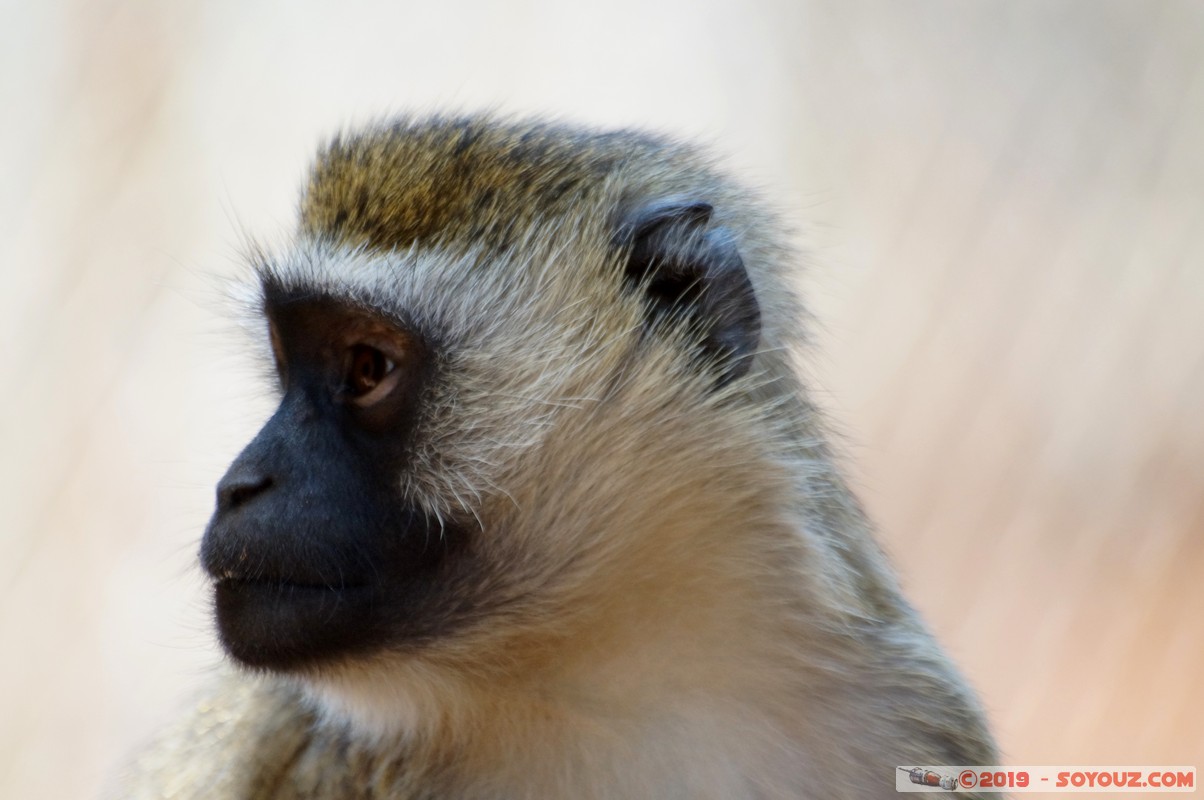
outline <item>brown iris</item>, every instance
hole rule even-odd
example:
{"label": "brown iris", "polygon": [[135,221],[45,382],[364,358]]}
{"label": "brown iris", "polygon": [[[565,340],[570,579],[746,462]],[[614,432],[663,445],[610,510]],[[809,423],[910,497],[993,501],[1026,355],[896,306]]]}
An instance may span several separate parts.
{"label": "brown iris", "polygon": [[379,350],[368,345],[358,344],[348,350],[347,369],[345,377],[347,392],[355,399],[365,397],[379,386],[395,368],[395,364]]}

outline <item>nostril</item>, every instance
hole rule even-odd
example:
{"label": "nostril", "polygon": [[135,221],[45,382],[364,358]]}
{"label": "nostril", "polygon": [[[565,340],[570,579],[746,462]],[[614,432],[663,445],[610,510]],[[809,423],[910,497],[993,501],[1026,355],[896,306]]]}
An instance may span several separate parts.
{"label": "nostril", "polygon": [[229,474],[221,480],[217,488],[217,504],[219,512],[230,511],[242,505],[271,486],[272,482],[271,477],[257,473],[241,473],[237,474]]}

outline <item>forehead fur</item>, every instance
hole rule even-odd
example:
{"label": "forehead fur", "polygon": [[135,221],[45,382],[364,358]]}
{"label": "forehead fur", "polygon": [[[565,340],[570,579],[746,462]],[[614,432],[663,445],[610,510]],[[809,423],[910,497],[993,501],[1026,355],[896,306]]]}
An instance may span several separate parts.
{"label": "forehead fur", "polygon": [[[613,289],[609,276],[597,282],[597,266],[616,262],[612,236],[624,212],[670,197],[706,202],[714,208],[711,224],[724,227],[735,239],[760,304],[762,321],[761,356],[800,344],[806,315],[794,287],[799,258],[777,235],[785,227],[756,194],[728,179],[703,150],[668,138],[634,131],[595,131],[535,120],[501,120],[488,116],[432,117],[394,120],[338,135],[319,152],[301,197],[300,240],[349,252],[391,255],[440,252],[474,261],[483,271],[505,263],[513,269],[496,288],[503,290],[525,271],[538,278],[542,294],[549,285]],[[557,243],[556,273],[539,267],[536,252],[546,253],[549,238]],[[483,276],[458,268],[452,274],[471,279],[478,294]]]}
{"label": "forehead fur", "polygon": [[501,123],[486,117],[403,120],[334,138],[318,156],[302,200],[303,232],[349,245],[387,250],[452,241],[470,241],[492,247],[508,248],[530,220],[567,214],[611,178],[624,173],[644,182],[679,184],[701,178],[702,160],[690,148],[639,132],[592,132],[540,122]]}

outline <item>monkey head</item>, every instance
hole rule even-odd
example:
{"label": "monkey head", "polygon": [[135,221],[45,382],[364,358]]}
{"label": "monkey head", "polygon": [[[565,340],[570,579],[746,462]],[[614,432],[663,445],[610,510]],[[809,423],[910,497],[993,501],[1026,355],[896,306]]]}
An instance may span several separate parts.
{"label": "monkey head", "polygon": [[[435,664],[458,674],[535,675],[570,649],[586,655],[650,626],[681,631],[683,615],[705,616],[710,593],[724,590],[720,560],[740,564],[751,519],[772,515],[788,475],[775,433],[791,425],[782,375],[767,381],[761,350],[780,347],[793,314],[789,289],[777,276],[748,268],[749,256],[771,247],[740,206],[743,201],[687,150],[656,138],[574,132],[551,126],[437,120],[380,127],[333,141],[320,156],[303,198],[300,231],[283,253],[257,254],[252,307],[270,347],[281,398],[274,414],[219,481],[215,512],[202,541],[201,562],[212,581],[220,639],[232,659],[252,668],[321,680],[379,664]],[[763,282],[773,282],[774,306],[759,303]]]}

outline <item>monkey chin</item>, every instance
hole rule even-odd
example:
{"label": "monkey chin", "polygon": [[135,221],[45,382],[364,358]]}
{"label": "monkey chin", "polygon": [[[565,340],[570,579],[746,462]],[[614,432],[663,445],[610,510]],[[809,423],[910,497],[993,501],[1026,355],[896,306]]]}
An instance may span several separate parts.
{"label": "monkey chin", "polygon": [[220,639],[225,650],[238,664],[258,670],[290,672],[331,656],[353,650],[373,626],[377,591],[372,585],[337,587],[271,581],[224,578],[214,582],[215,607]]}

